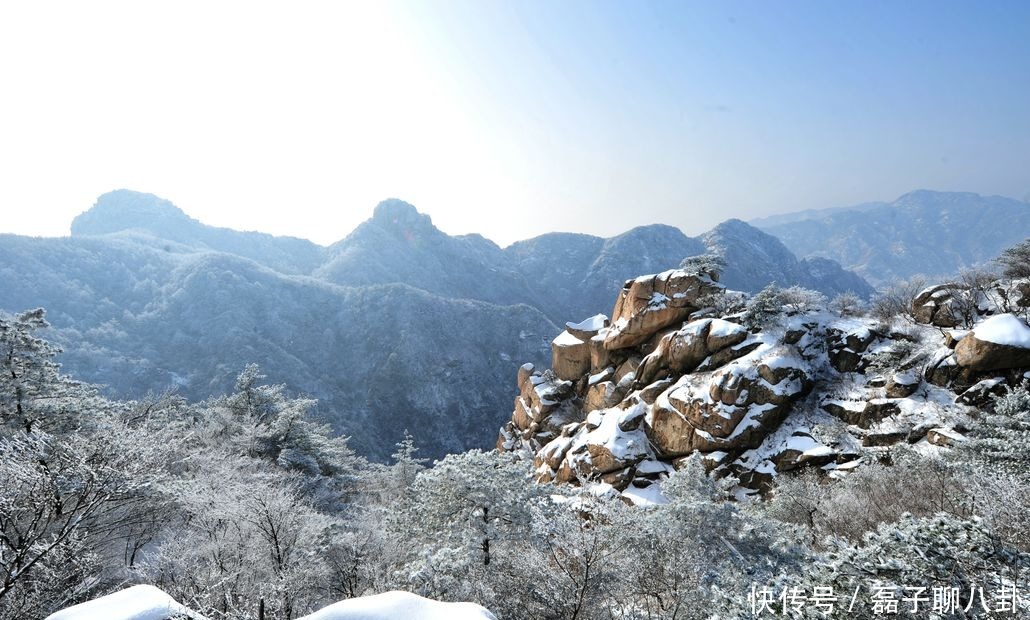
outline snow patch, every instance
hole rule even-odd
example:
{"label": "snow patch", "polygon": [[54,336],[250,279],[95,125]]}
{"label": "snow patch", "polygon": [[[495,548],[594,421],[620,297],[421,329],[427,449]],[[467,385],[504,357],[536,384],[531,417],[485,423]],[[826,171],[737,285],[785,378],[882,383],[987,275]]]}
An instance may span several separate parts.
{"label": "snow patch", "polygon": [[552,341],[554,345],[562,347],[567,347],[580,345],[584,343],[584,341],[567,331],[568,330],[564,331]]}
{"label": "snow patch", "polygon": [[1001,314],[989,318],[977,325],[973,331],[973,336],[979,340],[1004,345],[1022,348],[1030,348],[1030,328],[1023,321],[1011,314]]}
{"label": "snow patch", "polygon": [[178,616],[185,616],[194,620],[207,620],[202,616],[189,610],[158,588],[148,585],[137,585],[57,612],[49,616],[45,620],[165,620]]}
{"label": "snow patch", "polygon": [[603,314],[597,314],[578,323],[567,322],[566,325],[567,328],[585,332],[591,332],[598,331],[605,327],[605,323],[608,321],[608,317]]}
{"label": "snow patch", "polygon": [[643,488],[639,488],[632,485],[622,492],[622,497],[626,498],[636,506],[647,506],[664,504],[668,504],[670,500],[662,493],[659,484],[653,484]]}
{"label": "snow patch", "polygon": [[393,591],[375,595],[353,598],[336,603],[297,620],[391,620],[403,618],[415,620],[496,620],[495,616],[487,609],[474,603],[460,602],[456,603],[435,601],[407,592]]}

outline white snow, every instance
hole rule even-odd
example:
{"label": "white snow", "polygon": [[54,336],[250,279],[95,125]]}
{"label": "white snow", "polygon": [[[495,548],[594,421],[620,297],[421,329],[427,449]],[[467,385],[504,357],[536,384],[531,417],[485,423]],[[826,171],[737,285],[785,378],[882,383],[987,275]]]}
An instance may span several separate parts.
{"label": "white snow", "polygon": [[591,386],[602,381],[606,380],[614,374],[614,368],[608,367],[596,374],[590,375],[588,379],[588,385]]}
{"label": "white snow", "polygon": [[[589,444],[602,446],[608,450],[614,458],[623,461],[637,460],[651,456],[645,432],[640,428],[629,431],[622,431],[618,426],[634,416],[643,416],[647,405],[641,401],[626,411],[616,409],[602,410],[599,427],[585,436],[585,440]],[[595,411],[588,414],[588,423],[591,416],[599,412]]]}
{"label": "white snow", "polygon": [[608,317],[603,314],[597,314],[578,323],[566,322],[566,328],[587,332],[591,332],[598,331],[605,327],[605,323],[608,321]]}
{"label": "white snow", "polygon": [[973,334],[978,340],[1022,348],[1030,348],[1030,328],[1022,320],[1011,314],[1000,314],[989,318],[975,326]]}
{"label": "white snow", "polygon": [[909,386],[920,383],[921,379],[919,375],[912,371],[908,371],[904,372],[899,372],[892,375],[892,380],[895,384]]}
{"label": "white snow", "polygon": [[651,459],[647,459],[639,463],[636,468],[637,474],[642,475],[667,473],[671,473],[675,469],[670,465],[663,462]]}
{"label": "white snow", "polygon": [[670,503],[668,498],[664,496],[658,484],[653,484],[643,488],[636,487],[632,485],[622,492],[622,496],[637,506],[646,506],[664,504]]}
{"label": "white snow", "polygon": [[552,341],[554,345],[562,347],[567,347],[581,345],[585,342],[566,330]]}
{"label": "white snow", "polygon": [[393,591],[376,595],[353,598],[336,603],[297,620],[393,620],[398,619],[421,620],[496,620],[495,616],[487,609],[474,603],[461,602],[457,603],[435,601],[407,592]]}
{"label": "white snow", "polygon": [[949,330],[948,333],[955,342],[961,341],[969,332],[969,330],[961,330],[955,329],[957,330]]}
{"label": "white snow", "polygon": [[800,452],[805,456],[814,457],[825,456],[835,453],[832,449],[820,443],[811,437],[803,435],[790,437],[786,443],[786,448]]}
{"label": "white snow", "polygon": [[711,319],[711,326],[709,331],[709,335],[715,337],[726,337],[734,335],[740,332],[746,331],[744,327],[736,323],[720,319]]}
{"label": "white snow", "polygon": [[654,292],[648,302],[648,308],[655,310],[665,308],[670,300],[666,295],[658,292]]}
{"label": "white snow", "polygon": [[166,620],[177,615],[184,615],[195,620],[204,620],[203,616],[190,611],[158,588],[147,585],[137,585],[57,612],[49,616],[46,620]]}

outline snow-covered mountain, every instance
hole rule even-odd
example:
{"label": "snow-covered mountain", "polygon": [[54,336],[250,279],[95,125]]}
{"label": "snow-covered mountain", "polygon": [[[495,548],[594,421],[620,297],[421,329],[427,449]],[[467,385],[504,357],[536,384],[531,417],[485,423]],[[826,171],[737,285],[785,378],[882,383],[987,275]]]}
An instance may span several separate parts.
{"label": "snow-covered mountain", "polygon": [[106,384],[114,395],[136,397],[173,388],[194,400],[227,391],[244,365],[256,361],[270,379],[321,400],[320,414],[364,453],[384,458],[408,428],[431,457],[487,444],[508,409],[508,385],[522,360],[545,362],[556,321],[610,311],[610,292],[636,274],[675,268],[684,257],[716,250],[759,269],[726,274],[735,287],[755,291],[770,283],[810,285],[831,294],[846,289],[869,292],[862,280],[830,263],[816,279],[811,264],[796,260],[776,239],[740,222],[724,224],[702,239],[689,238],[676,228],[658,225],[640,227],[609,239],[565,233],[548,234],[503,248],[478,235],[450,236],[436,228],[429,217],[401,200],[383,201],[369,220],[328,249],[299,239],[207,227],[167,201],[149,194],[121,190],[102,195],[91,209],[74,219],[71,237],[50,239],[0,235],[0,309],[11,313],[45,306],[67,371],[83,379]]}
{"label": "snow-covered mountain", "polygon": [[852,207],[803,212],[755,220],[750,223],[779,238],[792,252],[801,257],[823,257],[832,259],[877,285],[895,278],[906,278],[916,274],[928,276],[949,276],[964,268],[989,261],[1006,248],[1030,236],[1030,204],[1002,196],[983,196],[974,193],[919,190],[904,195],[890,203],[869,203]]}

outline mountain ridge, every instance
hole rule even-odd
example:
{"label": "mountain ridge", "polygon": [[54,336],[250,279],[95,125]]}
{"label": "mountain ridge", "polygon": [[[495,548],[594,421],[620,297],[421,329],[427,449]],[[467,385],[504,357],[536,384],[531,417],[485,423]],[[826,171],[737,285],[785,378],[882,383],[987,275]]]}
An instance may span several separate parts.
{"label": "mountain ridge", "polygon": [[[45,306],[68,371],[89,381],[110,385],[114,395],[138,397],[173,389],[194,400],[225,392],[246,363],[257,362],[270,379],[322,401],[318,412],[338,432],[351,435],[354,447],[375,458],[386,458],[408,428],[429,457],[486,445],[509,409],[510,379],[523,361],[546,361],[551,337],[568,318],[611,313],[611,294],[629,278],[677,267],[684,257],[707,252],[716,247],[666,224],[640,226],[609,239],[572,233],[552,233],[502,248],[480,235],[447,236],[411,204],[394,198],[378,204],[371,217],[338,242],[325,248],[303,240],[206,226],[159,196],[123,190],[102,195],[92,209],[76,218],[71,236],[47,240],[0,234],[0,289],[10,292],[0,302],[7,313]],[[773,253],[787,269],[772,272],[782,286],[805,274],[798,261],[772,237],[739,223],[750,243],[733,254],[744,258]],[[756,291],[767,284],[764,271],[757,276],[743,274],[734,285]]]}
{"label": "mountain ridge", "polygon": [[914,190],[889,203],[860,205],[856,208],[842,208],[796,214],[799,219],[791,220],[789,215],[780,216],[773,225],[758,219],[751,223],[777,237],[799,257],[820,257],[832,259],[875,284],[883,284],[890,280],[907,278],[917,274],[933,278],[950,276],[963,269],[990,261],[1004,249],[1030,236],[1030,204],[1002,196],[984,196],[970,192],[944,192],[929,190]]}

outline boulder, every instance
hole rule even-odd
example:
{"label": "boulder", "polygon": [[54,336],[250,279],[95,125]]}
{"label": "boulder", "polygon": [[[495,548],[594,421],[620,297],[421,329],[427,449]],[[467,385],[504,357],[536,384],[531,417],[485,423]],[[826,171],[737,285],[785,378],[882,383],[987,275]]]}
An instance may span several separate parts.
{"label": "boulder", "polygon": [[613,381],[602,381],[592,385],[588,388],[584,402],[584,410],[589,411],[610,407],[618,403],[618,399],[616,385]]}
{"label": "boulder", "polygon": [[641,358],[636,356],[631,356],[616,368],[615,374],[613,378],[617,385],[626,381],[632,383],[635,379],[636,373],[641,363]]}
{"label": "boulder", "polygon": [[892,445],[904,440],[907,438],[908,432],[901,430],[880,430],[867,433],[863,438],[863,446],[868,447],[883,447]]}
{"label": "boulder", "polygon": [[995,370],[1030,367],[1030,328],[1020,319],[1011,314],[1002,314],[991,317],[980,323],[958,343],[955,349],[955,361],[961,367],[979,372]]}
{"label": "boulder", "polygon": [[516,428],[521,431],[528,430],[533,421],[530,411],[530,407],[522,396],[517,396],[515,402],[514,411],[512,417],[512,422]]}
{"label": "boulder", "polygon": [[866,403],[858,401],[829,400],[821,403],[820,407],[829,414],[849,424],[856,425],[860,425],[862,421]]}
{"label": "boulder", "polygon": [[916,392],[921,382],[921,377],[917,374],[913,372],[894,373],[886,384],[885,389],[886,396],[889,398],[907,398]]}
{"label": "boulder", "polygon": [[534,467],[539,468],[542,464],[551,470],[557,471],[565,458],[573,442],[573,438],[566,436],[560,436],[548,443],[538,452],[534,458]]}
{"label": "boulder", "polygon": [[715,352],[706,359],[696,370],[703,371],[713,370],[723,366],[738,358],[748,354],[757,349],[762,344],[760,340],[756,339],[748,340],[736,345],[727,347]]}
{"label": "boulder", "polygon": [[849,329],[831,328],[827,330],[827,352],[831,365],[839,372],[863,372],[868,363],[861,354],[877,339],[878,334],[864,325],[859,325]]}
{"label": "boulder", "polygon": [[532,363],[525,363],[518,369],[517,384],[518,388],[520,391],[525,383],[534,372],[535,368]]}
{"label": "boulder", "polygon": [[951,349],[955,349],[959,342],[968,334],[968,330],[947,330],[945,333],[945,346]]}
{"label": "boulder", "polygon": [[963,368],[957,364],[956,357],[950,349],[942,348],[930,359],[926,366],[923,374],[926,381],[931,384],[940,387],[950,387],[955,381],[959,379],[963,372]]}
{"label": "boulder", "polygon": [[671,379],[663,379],[650,384],[635,394],[643,401],[649,405],[654,403],[659,395],[668,389],[668,388],[676,382]]}
{"label": "boulder", "polygon": [[523,384],[520,395],[529,416],[535,421],[541,420],[560,407],[564,401],[574,397],[573,383],[554,378],[549,379],[540,374],[531,374]]}
{"label": "boulder", "polygon": [[[600,425],[585,436],[585,442],[593,471],[597,474],[604,474],[631,466],[651,455],[645,433],[638,428],[646,410],[646,405],[639,404],[627,410],[611,409],[604,412]],[[622,430],[625,426],[630,430]]]}
{"label": "boulder", "polygon": [[595,373],[611,365],[611,356],[608,350],[604,346],[604,341],[606,330],[602,330],[600,333],[587,340],[590,357],[590,372]]}
{"label": "boulder", "polygon": [[612,315],[612,322],[604,341],[605,348],[611,351],[642,344],[654,336],[660,330],[683,320],[700,307],[699,298],[723,288],[706,276],[690,274],[682,270],[671,270],[655,275],[644,276],[626,282],[617,299]]}
{"label": "boulder", "polygon": [[609,326],[609,322],[608,317],[602,314],[597,314],[578,323],[567,322],[565,327],[568,332],[577,338],[586,341],[597,335],[603,329]]}
{"label": "boulder", "polygon": [[795,432],[787,441],[779,452],[770,459],[776,465],[776,470],[781,472],[793,470],[806,465],[821,466],[836,461],[838,454],[831,448],[820,443],[808,434],[801,432]]}
{"label": "boulder", "polygon": [[901,412],[900,406],[894,400],[888,399],[873,399],[866,403],[864,407],[859,421],[857,425],[863,428],[868,428],[888,417],[895,416]]}
{"label": "boulder", "polygon": [[947,328],[955,327],[960,323],[955,315],[953,292],[962,285],[955,283],[947,283],[929,287],[918,293],[912,302],[913,317],[917,322]]}
{"label": "boulder", "polygon": [[748,332],[742,325],[719,319],[701,319],[687,324],[678,330],[665,335],[659,342],[654,351],[644,358],[636,375],[637,385],[644,385],[651,382],[662,370],[668,369],[680,374],[693,371],[707,358],[717,351],[740,344],[747,338]]}
{"label": "boulder", "polygon": [[988,379],[984,379],[971,386],[960,394],[955,401],[957,403],[975,407],[979,409],[987,409],[991,407],[995,397],[1001,396],[1008,391],[1008,385],[1003,377],[993,377]]}
{"label": "boulder", "polygon": [[600,478],[602,482],[609,484],[616,489],[620,491],[625,490],[631,483],[635,477],[635,471],[633,467],[626,468],[613,471],[603,474]]}
{"label": "boulder", "polygon": [[569,381],[575,381],[590,371],[591,363],[590,348],[587,342],[575,336],[568,331],[564,331],[551,342],[552,356],[552,370],[561,379]]}
{"label": "boulder", "polygon": [[966,441],[966,437],[952,429],[939,427],[929,430],[926,436],[928,442],[934,445],[943,446],[952,446],[958,443]]}

